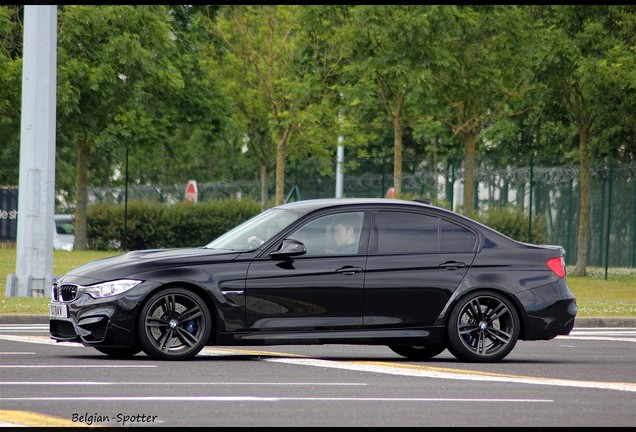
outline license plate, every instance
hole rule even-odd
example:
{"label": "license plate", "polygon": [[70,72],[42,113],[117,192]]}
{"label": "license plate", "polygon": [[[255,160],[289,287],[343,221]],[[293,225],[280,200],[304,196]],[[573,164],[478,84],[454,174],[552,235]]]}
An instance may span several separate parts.
{"label": "license plate", "polygon": [[67,318],[68,316],[68,308],[66,304],[58,303],[49,303],[50,317],[53,318]]}

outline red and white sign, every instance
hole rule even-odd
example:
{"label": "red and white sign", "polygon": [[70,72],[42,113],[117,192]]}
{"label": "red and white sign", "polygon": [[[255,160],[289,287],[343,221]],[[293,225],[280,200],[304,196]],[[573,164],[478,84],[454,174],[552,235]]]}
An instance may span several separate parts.
{"label": "red and white sign", "polygon": [[196,181],[192,180],[190,180],[187,185],[186,187],[185,196],[185,202],[189,204],[189,203],[193,203],[197,202],[198,196],[198,190]]}

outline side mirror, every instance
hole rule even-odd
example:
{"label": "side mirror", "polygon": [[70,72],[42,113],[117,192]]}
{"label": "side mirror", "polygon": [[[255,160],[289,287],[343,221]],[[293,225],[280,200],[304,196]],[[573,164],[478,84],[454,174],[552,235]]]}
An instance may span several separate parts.
{"label": "side mirror", "polygon": [[306,249],[305,245],[301,242],[297,240],[291,239],[285,239],[278,250],[274,251],[269,254],[272,258],[285,258],[289,257],[302,255],[306,253]]}

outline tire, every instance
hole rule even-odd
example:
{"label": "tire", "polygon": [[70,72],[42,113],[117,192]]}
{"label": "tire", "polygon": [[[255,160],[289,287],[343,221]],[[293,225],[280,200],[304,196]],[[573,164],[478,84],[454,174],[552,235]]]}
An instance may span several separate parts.
{"label": "tire", "polygon": [[519,316],[511,301],[499,293],[492,291],[477,291],[469,294],[458,301],[451,311],[447,327],[448,350],[459,360],[470,362],[496,362],[501,360],[509,354],[517,343],[520,331],[520,321]]}
{"label": "tire", "polygon": [[210,313],[205,303],[200,296],[189,290],[181,288],[169,288],[156,293],[148,299],[141,311],[138,322],[139,342],[144,352],[150,357],[162,360],[186,360],[192,358],[202,350],[210,337],[212,324]]}
{"label": "tire", "polygon": [[426,346],[422,345],[390,345],[388,346],[391,350],[400,355],[412,360],[427,360],[432,358],[438,355],[443,352],[447,348],[443,343],[438,345],[430,345]]}
{"label": "tire", "polygon": [[98,351],[109,356],[114,358],[118,358],[122,359],[131,357],[142,351],[141,347],[135,346],[130,347],[122,347],[124,348],[116,347],[93,347]]}

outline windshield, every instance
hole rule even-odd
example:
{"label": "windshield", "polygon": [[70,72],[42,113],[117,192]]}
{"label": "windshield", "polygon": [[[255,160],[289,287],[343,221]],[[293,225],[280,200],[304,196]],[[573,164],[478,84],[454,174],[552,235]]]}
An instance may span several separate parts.
{"label": "windshield", "polygon": [[299,214],[286,210],[272,208],[261,213],[247,220],[214,240],[205,246],[205,248],[240,250],[244,250],[255,249],[285,228],[299,217]]}

